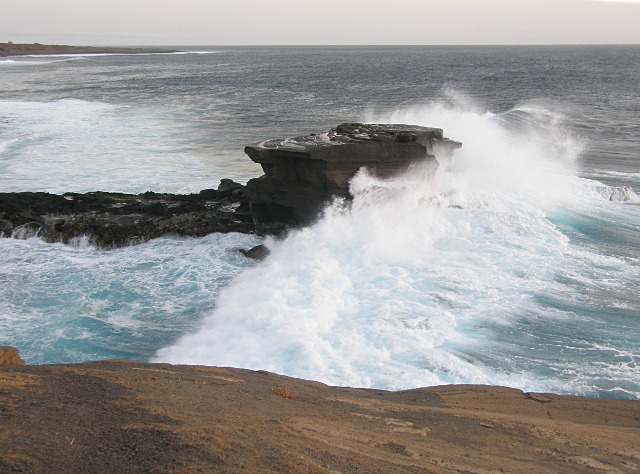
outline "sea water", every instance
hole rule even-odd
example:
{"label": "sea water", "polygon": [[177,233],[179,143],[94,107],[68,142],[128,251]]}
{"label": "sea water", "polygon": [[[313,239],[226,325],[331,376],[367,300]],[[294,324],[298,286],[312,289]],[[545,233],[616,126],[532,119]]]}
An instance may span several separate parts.
{"label": "sea water", "polygon": [[189,54],[45,57],[0,59],[0,191],[145,191],[196,192],[228,177],[244,182],[261,172],[241,151],[244,145],[260,140],[320,132],[345,121],[416,124],[444,128],[446,136],[464,143],[451,157],[440,156],[436,173],[417,164],[401,176],[379,181],[362,169],[351,181],[352,202],[333,201],[314,225],[292,232],[285,240],[265,239],[273,254],[260,264],[249,260],[236,251],[260,243],[257,236],[217,233],[198,240],[168,236],[137,246],[108,251],[98,250],[81,238],[71,245],[46,244],[37,239],[0,239],[0,344],[16,345],[29,363],[55,363],[117,358],[262,369],[337,385],[399,389],[450,383],[481,383],[600,397],[640,399],[640,160],[639,46],[595,47],[496,47],[190,48]]}

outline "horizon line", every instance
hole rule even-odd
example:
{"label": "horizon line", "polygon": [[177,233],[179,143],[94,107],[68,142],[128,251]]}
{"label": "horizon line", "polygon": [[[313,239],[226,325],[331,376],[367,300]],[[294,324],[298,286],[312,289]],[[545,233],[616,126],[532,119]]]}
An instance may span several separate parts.
{"label": "horizon line", "polygon": [[413,43],[391,44],[387,43],[381,44],[373,43],[317,44],[313,43],[301,44],[262,44],[258,43],[254,44],[220,43],[203,43],[199,44],[195,43],[156,43],[152,44],[144,43],[131,43],[115,44],[103,43],[79,44],[61,43],[17,42],[5,41],[0,44],[27,45],[58,46],[89,47],[142,47],[155,48],[171,46],[174,47],[411,47],[420,46],[424,47],[441,46],[464,47],[511,46],[509,47],[524,46],[640,46],[640,42],[636,43],[445,43]]}

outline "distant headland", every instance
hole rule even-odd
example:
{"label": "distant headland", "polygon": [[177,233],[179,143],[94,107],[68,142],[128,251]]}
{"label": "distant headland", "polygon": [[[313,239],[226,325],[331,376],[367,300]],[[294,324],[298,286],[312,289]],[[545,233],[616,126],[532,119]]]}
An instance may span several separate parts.
{"label": "distant headland", "polygon": [[174,53],[180,51],[155,48],[132,48],[110,47],[75,46],[65,45],[45,45],[37,43],[27,44],[18,44],[10,42],[6,43],[0,43],[0,57],[26,55],[74,54],[133,54],[166,53]]}

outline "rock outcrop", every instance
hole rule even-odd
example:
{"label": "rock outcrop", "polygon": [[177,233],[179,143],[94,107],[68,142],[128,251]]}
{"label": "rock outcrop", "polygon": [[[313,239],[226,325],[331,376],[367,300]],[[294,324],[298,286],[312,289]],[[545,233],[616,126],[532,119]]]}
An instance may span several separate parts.
{"label": "rock outcrop", "polygon": [[222,180],[218,190],[210,189],[191,195],[163,194],[149,192],[137,195],[115,193],[95,192],[83,194],[71,193],[60,195],[45,193],[0,193],[0,233],[6,237],[25,238],[37,235],[46,241],[68,243],[75,238],[88,236],[98,247],[111,248],[138,243],[170,233],[186,236],[200,237],[213,232],[235,232],[252,233],[254,229],[248,202],[243,195],[243,186],[230,180]]}
{"label": "rock outcrop", "polygon": [[25,361],[21,359],[19,355],[19,351],[15,348],[11,346],[0,346],[0,364],[19,365],[24,365]]}
{"label": "rock outcrop", "polygon": [[424,161],[437,167],[436,153],[449,153],[462,144],[443,137],[442,129],[400,124],[376,124],[344,123],[326,133],[283,139],[269,140],[245,147],[245,151],[253,161],[261,165],[265,174],[247,183],[246,194],[251,204],[251,211],[259,233],[280,232],[288,227],[306,224],[313,220],[325,203],[333,197],[349,197],[349,181],[363,166],[376,176],[386,178],[406,170],[411,162]]}
{"label": "rock outcrop", "polygon": [[[0,236],[22,238],[37,236],[46,241],[68,243],[77,238],[88,238],[100,248],[113,248],[143,242],[169,233],[198,237],[214,232],[235,232],[267,234],[281,234],[290,228],[307,224],[313,221],[326,203],[334,197],[350,198],[349,181],[362,167],[380,178],[387,178],[402,172],[412,163],[421,161],[437,169],[438,163],[435,154],[449,154],[462,144],[443,137],[442,129],[408,125],[344,123],[326,133],[286,139],[264,141],[244,148],[250,158],[261,165],[265,174],[248,182],[246,187],[227,179],[222,180],[217,190],[211,189],[188,195],[164,194],[149,192],[137,195],[104,192],[53,194],[40,192],[0,193]],[[247,252],[251,258],[264,258],[264,252]]]}

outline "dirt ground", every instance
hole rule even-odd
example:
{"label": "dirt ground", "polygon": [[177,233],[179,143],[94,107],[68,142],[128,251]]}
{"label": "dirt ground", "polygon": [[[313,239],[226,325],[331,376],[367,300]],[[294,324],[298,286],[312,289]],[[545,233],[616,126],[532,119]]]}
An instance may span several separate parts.
{"label": "dirt ground", "polygon": [[636,472],[640,470],[640,402],[525,393],[509,388],[478,386],[444,386],[398,392],[331,387],[318,383],[284,377],[261,371],[116,361],[105,361],[74,365],[36,366],[0,365],[0,472],[91,472],[95,473],[162,472],[476,472]]}

